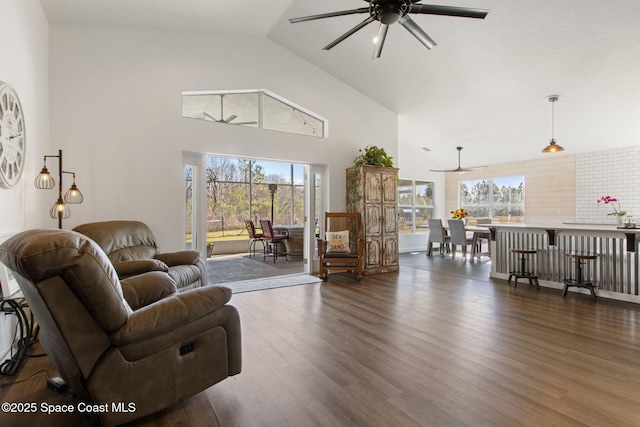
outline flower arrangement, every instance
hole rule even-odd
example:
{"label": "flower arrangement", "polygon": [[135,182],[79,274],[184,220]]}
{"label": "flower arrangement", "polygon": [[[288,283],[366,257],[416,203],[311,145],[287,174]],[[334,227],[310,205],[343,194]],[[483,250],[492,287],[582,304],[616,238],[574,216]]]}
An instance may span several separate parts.
{"label": "flower arrangement", "polygon": [[451,210],[452,218],[455,219],[463,219],[467,217],[468,216],[468,212],[465,211],[464,208],[459,208],[452,211]]}
{"label": "flower arrangement", "polygon": [[[614,211],[607,214],[609,216],[615,216],[622,217],[628,214],[627,212],[622,210],[619,203],[618,199],[614,197],[608,196],[604,196],[597,200],[597,203],[604,203],[605,205],[610,204]],[[617,203],[617,208],[615,207]]]}

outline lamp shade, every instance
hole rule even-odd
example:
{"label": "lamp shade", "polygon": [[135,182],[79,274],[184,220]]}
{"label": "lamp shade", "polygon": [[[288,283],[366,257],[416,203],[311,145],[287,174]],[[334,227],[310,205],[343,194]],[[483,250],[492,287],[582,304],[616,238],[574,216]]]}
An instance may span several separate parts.
{"label": "lamp shade", "polygon": [[79,204],[83,202],[83,196],[79,189],[77,187],[75,183],[73,183],[71,187],[67,191],[64,196],[64,200],[66,203],[73,204]]}
{"label": "lamp shade", "polygon": [[55,184],[55,180],[48,170],[45,165],[37,176],[34,182],[35,187],[39,189],[50,189],[54,188]]}
{"label": "lamp shade", "polygon": [[564,147],[557,145],[555,139],[552,139],[547,147],[546,147],[541,151],[544,153],[551,153],[564,151]]}
{"label": "lamp shade", "polygon": [[556,141],[554,137],[555,118],[555,114],[554,105],[561,97],[557,95],[550,95],[547,99],[551,104],[551,138],[550,142],[542,151],[542,153],[554,153],[564,151],[564,148],[556,144]]}
{"label": "lamp shade", "polygon": [[52,219],[68,219],[70,216],[70,208],[60,199],[52,206],[52,207],[49,213]]}

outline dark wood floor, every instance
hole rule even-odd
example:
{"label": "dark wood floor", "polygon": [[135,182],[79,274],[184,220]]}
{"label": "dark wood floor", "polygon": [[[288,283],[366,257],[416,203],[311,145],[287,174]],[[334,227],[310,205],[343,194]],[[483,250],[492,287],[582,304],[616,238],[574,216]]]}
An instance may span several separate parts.
{"label": "dark wood floor", "polygon": [[[502,280],[489,280],[487,263],[472,263],[438,257],[428,258],[422,255],[403,255],[401,272],[366,277],[358,283],[349,274],[331,275],[329,282],[234,295],[232,302],[242,314],[244,371],[173,407],[132,424],[138,426],[434,426],[640,426],[640,310],[638,306],[602,299],[593,304],[587,295],[571,294],[563,299],[558,290],[537,289],[524,285],[510,287]],[[60,396],[45,388],[45,374],[37,374],[30,380],[0,389],[3,402],[59,402]],[[0,413],[0,425],[87,425],[80,415],[45,416],[41,414],[14,416]],[[54,372],[47,358],[29,359],[20,372],[18,380],[41,369]]]}

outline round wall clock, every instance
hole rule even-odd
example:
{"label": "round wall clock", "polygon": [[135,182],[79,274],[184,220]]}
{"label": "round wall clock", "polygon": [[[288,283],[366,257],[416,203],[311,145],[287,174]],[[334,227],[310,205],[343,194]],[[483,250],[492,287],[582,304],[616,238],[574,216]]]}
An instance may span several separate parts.
{"label": "round wall clock", "polygon": [[24,167],[26,146],[26,141],[25,124],[22,107],[18,96],[14,89],[8,84],[0,81],[0,187],[5,188],[9,188],[15,185],[19,181]]}

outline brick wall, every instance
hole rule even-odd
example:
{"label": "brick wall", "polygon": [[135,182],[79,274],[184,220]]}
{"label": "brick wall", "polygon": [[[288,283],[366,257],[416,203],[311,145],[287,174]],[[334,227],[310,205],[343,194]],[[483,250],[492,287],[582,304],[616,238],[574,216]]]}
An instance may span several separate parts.
{"label": "brick wall", "polygon": [[576,154],[576,177],[575,181],[576,191],[575,197],[576,209],[576,222],[591,223],[616,223],[618,218],[606,215],[613,210],[609,206],[604,206],[595,202],[603,196],[609,195],[618,199],[622,209],[633,215],[636,221],[640,220],[640,147],[628,147],[625,148],[580,154]]}

